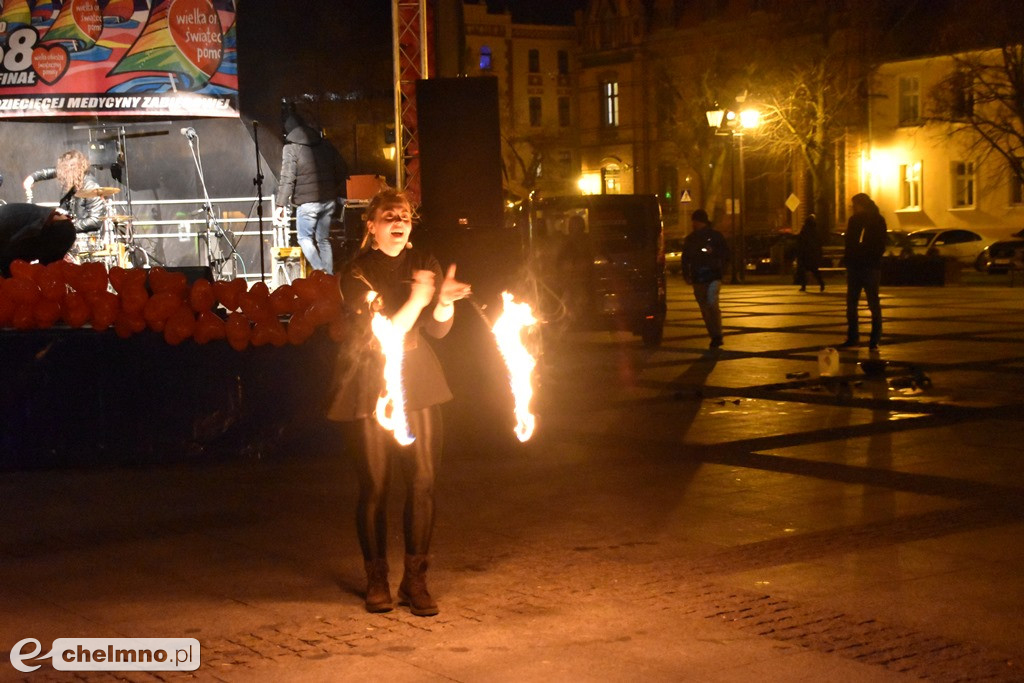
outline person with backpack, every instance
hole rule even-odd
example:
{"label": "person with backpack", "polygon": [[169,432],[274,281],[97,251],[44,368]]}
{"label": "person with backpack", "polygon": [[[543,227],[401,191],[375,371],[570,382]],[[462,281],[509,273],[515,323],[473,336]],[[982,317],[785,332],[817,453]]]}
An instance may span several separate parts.
{"label": "person with backpack", "polygon": [[682,273],[686,282],[691,285],[708,333],[711,339],[709,348],[715,349],[723,345],[723,335],[722,322],[719,300],[723,274],[730,257],[729,247],[723,235],[715,230],[705,210],[697,209],[691,215],[693,230],[684,240],[682,248]]}

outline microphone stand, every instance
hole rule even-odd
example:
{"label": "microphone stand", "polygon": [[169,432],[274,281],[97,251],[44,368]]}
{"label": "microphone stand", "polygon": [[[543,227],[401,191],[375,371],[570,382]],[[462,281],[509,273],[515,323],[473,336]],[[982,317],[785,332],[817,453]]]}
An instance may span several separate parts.
{"label": "microphone stand", "polygon": [[[214,215],[211,201],[208,192],[202,167],[201,158],[198,148],[198,134],[191,128],[186,135],[196,168],[205,201],[203,208],[206,220],[206,239],[207,261],[208,265],[219,272],[222,264],[226,261],[230,263],[230,275],[233,280],[238,276],[234,259],[238,254],[232,242],[224,232]],[[227,257],[216,258],[214,254],[211,233],[220,238],[228,244],[230,251]]]}
{"label": "microphone stand", "polygon": [[265,275],[266,271],[265,267],[263,221],[263,204],[262,185],[264,177],[261,170],[261,166],[258,133],[258,120],[253,120],[252,122],[255,151],[256,173],[253,182],[257,189],[257,203],[256,210],[258,219],[260,266],[261,282],[265,282]]}

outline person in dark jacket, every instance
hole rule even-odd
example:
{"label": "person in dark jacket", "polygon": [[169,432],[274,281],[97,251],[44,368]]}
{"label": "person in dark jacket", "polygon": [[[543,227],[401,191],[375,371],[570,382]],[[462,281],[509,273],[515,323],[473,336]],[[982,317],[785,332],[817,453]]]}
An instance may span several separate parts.
{"label": "person in dark jacket", "polygon": [[822,256],[822,246],[815,215],[810,213],[806,218],[798,235],[797,248],[797,260],[796,281],[800,286],[800,291],[806,291],[807,273],[810,272],[816,279],[822,292],[826,289],[820,270],[820,263]]}
{"label": "person in dark jacket", "polygon": [[847,290],[846,303],[847,333],[846,340],[839,346],[846,347],[859,345],[858,310],[861,290],[864,292],[871,315],[870,349],[875,350],[879,346],[882,332],[882,314],[879,291],[881,276],[881,263],[886,245],[887,225],[877,206],[866,193],[858,193],[851,198],[852,214],[846,227],[844,256],[847,274]]}
{"label": "person in dark jacket", "polygon": [[65,196],[61,201],[61,207],[69,214],[78,233],[98,232],[103,226],[105,215],[104,199],[99,195],[87,198],[77,197],[74,193],[83,190],[92,190],[101,187],[90,171],[90,165],[87,157],[78,150],[68,150],[58,158],[56,166],[38,170],[26,177],[23,184],[28,201],[32,203],[34,183],[42,180],[57,179]]}
{"label": "person in dark jacket", "polygon": [[681,263],[684,279],[691,285],[710,338],[710,348],[717,348],[723,345],[723,331],[719,299],[723,274],[730,257],[728,245],[723,235],[714,229],[706,212],[700,208],[690,215],[694,230],[683,241]]}
{"label": "person in dark jacket", "polygon": [[71,218],[61,209],[53,209],[28,203],[0,204],[0,276],[9,277],[11,263],[19,259],[29,262],[36,261],[45,264],[61,260],[74,244],[76,229]]}
{"label": "person in dark jacket", "polygon": [[[345,445],[355,459],[360,492],[357,513],[357,530],[367,576],[365,607],[368,612],[385,612],[394,608],[388,580],[387,539],[387,502],[393,464],[399,468],[406,488],[404,524],[405,572],[397,593],[401,604],[408,604],[413,615],[434,616],[439,610],[425,583],[434,519],[434,481],[443,440],[440,405],[453,398],[441,367],[424,336],[443,338],[453,326],[454,302],[470,295],[470,287],[456,280],[454,264],[444,274],[436,258],[410,245],[411,205],[404,195],[388,188],[371,199],[365,217],[370,248],[365,248],[348,263],[338,280],[352,327],[350,341],[338,362],[334,397],[326,417],[341,422]],[[390,434],[380,425],[387,410],[377,404],[384,385],[382,355],[371,329],[371,319],[377,310],[405,335],[401,372],[409,434]]]}
{"label": "person in dark jacket", "polygon": [[310,267],[333,274],[333,252],[329,237],[332,218],[347,196],[346,183],[349,174],[345,160],[333,145],[317,131],[307,125],[294,113],[285,120],[286,143],[283,149],[282,163],[276,199],[276,221],[284,223],[286,207],[294,204],[297,208],[295,213],[298,242]]}

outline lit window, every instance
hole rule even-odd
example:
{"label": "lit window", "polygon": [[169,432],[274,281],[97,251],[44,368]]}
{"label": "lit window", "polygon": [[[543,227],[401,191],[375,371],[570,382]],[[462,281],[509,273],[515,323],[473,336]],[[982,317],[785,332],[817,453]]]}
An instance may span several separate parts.
{"label": "lit window", "polygon": [[479,61],[479,68],[483,71],[487,71],[492,69],[492,56],[491,49],[487,46],[483,46],[480,48]]}
{"label": "lit window", "polygon": [[559,97],[558,102],[558,108],[559,126],[564,128],[571,126],[571,118],[570,97]]}
{"label": "lit window", "polygon": [[911,164],[901,165],[900,169],[901,187],[901,209],[908,210],[921,209],[922,203],[922,187],[923,165],[921,161],[917,161]]}
{"label": "lit window", "polygon": [[528,51],[528,69],[530,73],[540,73],[540,60],[539,51],[536,49],[532,49]]}
{"label": "lit window", "polygon": [[604,183],[604,192],[607,194],[617,194],[621,192],[620,169],[619,164],[611,163],[603,167],[602,176]]}
{"label": "lit window", "polygon": [[952,165],[952,187],[953,191],[952,204],[953,208],[962,208],[973,207],[975,203],[975,168],[973,162],[955,161]]}
{"label": "lit window", "polygon": [[529,116],[530,126],[535,127],[541,126],[542,116],[541,97],[529,97]]}
{"label": "lit window", "polygon": [[910,125],[919,123],[920,117],[920,87],[919,78],[915,76],[909,76],[899,78],[899,125]]}
{"label": "lit window", "polygon": [[605,82],[602,87],[602,125],[606,127],[617,127],[619,124],[619,95],[617,82]]}

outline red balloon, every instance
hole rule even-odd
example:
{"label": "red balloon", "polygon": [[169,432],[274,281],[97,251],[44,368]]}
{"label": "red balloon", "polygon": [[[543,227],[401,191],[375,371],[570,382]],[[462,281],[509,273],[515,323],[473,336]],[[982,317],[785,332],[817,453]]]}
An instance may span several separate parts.
{"label": "red balloon", "polygon": [[162,267],[152,268],[149,272],[149,285],[154,294],[158,293],[169,292],[184,298],[188,286],[187,279],[183,273],[179,272],[169,272]]}
{"label": "red balloon", "polygon": [[155,294],[148,299],[143,309],[143,317],[151,329],[158,332],[162,332],[168,319],[182,303],[182,299],[174,293],[167,291],[163,291]]}
{"label": "red balloon", "polygon": [[36,323],[34,312],[34,306],[30,304],[18,304],[12,317],[12,324],[15,329],[22,330],[29,330],[34,328]]}
{"label": "red balloon", "polygon": [[246,291],[246,282],[242,279],[236,279],[231,281],[218,281],[214,283],[214,292],[218,301],[229,311],[234,311],[238,309],[239,303],[239,296]]}
{"label": "red balloon", "polygon": [[164,329],[164,338],[166,342],[172,345],[177,345],[193,335],[196,325],[195,317],[191,309],[188,305],[182,304],[168,319]]}
{"label": "red balloon", "polygon": [[33,308],[35,320],[35,327],[41,329],[45,329],[53,326],[61,317],[61,307],[60,302],[45,298],[37,301]]}
{"label": "red balloon", "polygon": [[211,310],[216,303],[216,298],[214,292],[213,283],[203,277],[194,282],[189,292],[188,299],[191,309],[197,313]]}
{"label": "red balloon", "polygon": [[99,262],[90,262],[82,265],[78,285],[76,289],[85,293],[106,291],[108,282],[108,277],[105,265]]}
{"label": "red balloon", "polygon": [[92,327],[99,332],[108,329],[114,322],[120,310],[120,302],[117,296],[111,292],[104,290],[86,296],[92,306]]}
{"label": "red balloon", "polygon": [[295,311],[297,304],[297,299],[291,285],[285,284],[277,288],[270,294],[269,299],[271,310],[277,315],[289,314]]}
{"label": "red balloon", "polygon": [[73,328],[78,328],[83,326],[90,320],[92,312],[91,308],[85,296],[79,292],[73,291],[66,291],[63,302],[63,318],[66,324]]}
{"label": "red balloon", "polygon": [[225,338],[226,334],[224,321],[212,311],[201,311],[197,317],[194,338],[198,344],[204,344],[212,340]]}
{"label": "red balloon", "polygon": [[31,280],[23,277],[13,277],[3,281],[3,291],[4,295],[14,301],[16,305],[33,305],[41,296],[41,292],[39,286]]}
{"label": "red balloon", "polygon": [[240,313],[234,312],[229,315],[225,323],[225,331],[228,342],[234,349],[240,351],[247,348],[252,334],[249,321],[245,316]]}

